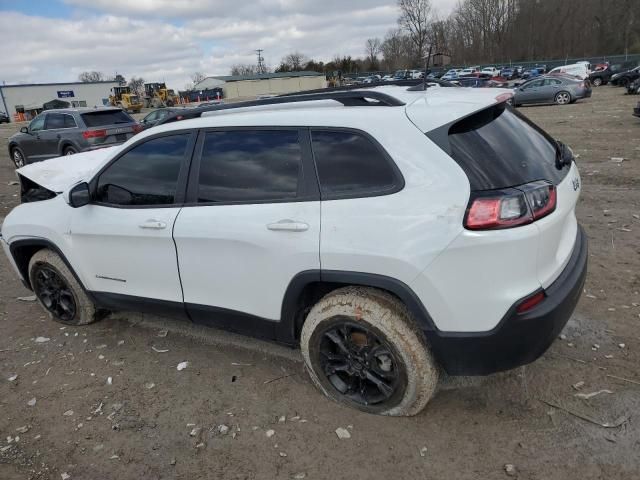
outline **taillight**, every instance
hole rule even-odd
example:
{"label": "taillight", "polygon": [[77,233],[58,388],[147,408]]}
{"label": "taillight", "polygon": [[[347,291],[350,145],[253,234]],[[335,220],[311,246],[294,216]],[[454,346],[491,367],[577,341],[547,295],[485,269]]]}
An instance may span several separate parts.
{"label": "taillight", "polygon": [[545,182],[533,182],[519,187],[495,191],[473,193],[465,218],[464,223],[465,228],[472,230],[485,230],[510,228],[531,223],[553,212],[556,206],[557,197],[555,186]]}
{"label": "taillight", "polygon": [[136,134],[142,131],[143,129],[142,125],[137,123],[132,126],[133,132],[135,134]]}
{"label": "taillight", "polygon": [[82,133],[82,134],[85,139],[106,137],[107,133],[106,134],[106,130],[87,130]]}

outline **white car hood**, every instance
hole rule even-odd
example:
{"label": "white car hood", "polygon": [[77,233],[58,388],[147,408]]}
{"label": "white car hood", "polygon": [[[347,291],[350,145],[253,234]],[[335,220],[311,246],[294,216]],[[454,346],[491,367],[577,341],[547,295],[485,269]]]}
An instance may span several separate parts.
{"label": "white car hood", "polygon": [[29,179],[39,185],[56,193],[61,193],[70,187],[82,181],[89,181],[95,172],[110,159],[121,146],[115,146],[72,155],[59,157],[44,161],[31,164],[17,170],[18,174]]}

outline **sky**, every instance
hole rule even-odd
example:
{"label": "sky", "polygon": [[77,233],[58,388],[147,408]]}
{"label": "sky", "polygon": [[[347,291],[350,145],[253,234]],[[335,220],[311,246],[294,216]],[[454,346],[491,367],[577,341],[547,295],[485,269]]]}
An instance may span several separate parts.
{"label": "sky", "polygon": [[[287,53],[298,51],[317,61],[330,61],[336,54],[363,57],[367,38],[383,37],[389,29],[397,27],[398,10],[396,0],[66,0],[0,0],[0,84],[61,82],[76,81],[80,72],[96,70],[110,76],[120,73],[127,79],[133,76],[142,77],[148,82],[165,81],[170,88],[183,90],[191,81],[190,77],[195,71],[209,75],[229,75],[232,64],[256,63],[255,49],[262,49],[267,67],[276,68]],[[447,16],[459,0],[432,0],[433,8],[441,18]]]}

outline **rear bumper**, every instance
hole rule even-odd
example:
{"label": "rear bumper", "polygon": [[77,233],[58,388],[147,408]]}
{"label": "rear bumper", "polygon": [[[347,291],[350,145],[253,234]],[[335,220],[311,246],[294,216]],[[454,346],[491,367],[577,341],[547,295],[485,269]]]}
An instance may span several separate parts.
{"label": "rear bumper", "polygon": [[640,104],[638,104],[638,106],[634,108],[633,115],[639,117],[640,117]]}
{"label": "rear bumper", "polygon": [[495,328],[488,332],[468,333],[431,331],[426,333],[436,358],[449,375],[483,375],[510,369],[533,362],[546,351],[563,328],[573,312],[580,297],[587,273],[587,238],[582,228],[579,227],[572,255],[567,265],[558,278],[545,290],[546,296],[545,300],[531,310],[523,314],[516,313],[516,303]]}

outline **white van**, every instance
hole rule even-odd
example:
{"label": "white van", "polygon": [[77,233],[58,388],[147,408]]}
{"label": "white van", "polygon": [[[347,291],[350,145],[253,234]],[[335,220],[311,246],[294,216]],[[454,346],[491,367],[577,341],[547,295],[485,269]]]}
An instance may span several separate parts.
{"label": "white van", "polygon": [[573,64],[557,67],[551,70],[548,74],[561,73],[577,76],[583,79],[587,79],[591,72],[590,69],[590,64],[587,62],[581,62],[579,63]]}

